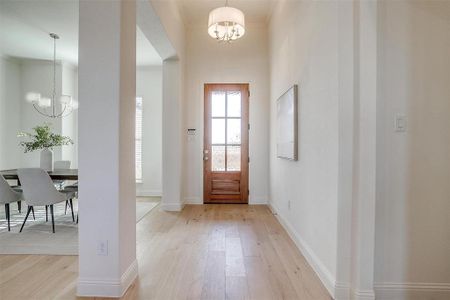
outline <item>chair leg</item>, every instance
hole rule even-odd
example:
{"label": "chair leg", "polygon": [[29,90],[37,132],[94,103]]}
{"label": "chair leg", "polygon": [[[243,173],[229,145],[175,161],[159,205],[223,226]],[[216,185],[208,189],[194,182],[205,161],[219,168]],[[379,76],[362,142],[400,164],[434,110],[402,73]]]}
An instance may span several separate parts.
{"label": "chair leg", "polygon": [[8,231],[10,231],[10,208],[9,203],[6,203],[5,206],[5,210],[6,216],[8,227]]}
{"label": "chair leg", "polygon": [[34,208],[35,207],[31,206],[32,216],[33,214],[33,218],[35,221],[35,217]]}
{"label": "chair leg", "polygon": [[32,209],[32,206],[28,206],[28,208],[26,216],[19,232],[22,232],[24,226],[30,213]]}
{"label": "chair leg", "polygon": [[67,201],[69,200],[66,200],[65,205],[65,214],[67,214],[67,210],[69,202]]}
{"label": "chair leg", "polygon": [[55,229],[54,218],[54,214],[53,205],[54,204],[50,205],[51,216],[52,220],[52,227],[53,233],[55,233]]}
{"label": "chair leg", "polygon": [[18,208],[19,213],[21,213],[21,201],[19,201],[17,202]]}
{"label": "chair leg", "polygon": [[78,212],[77,217],[76,224],[78,224],[79,218],[78,220],[79,214]]}
{"label": "chair leg", "polygon": [[71,210],[73,222],[75,222],[74,212],[73,205],[73,200],[71,199],[70,198],[69,202]]}
{"label": "chair leg", "polygon": [[45,205],[46,217],[46,222],[48,222],[48,205]]}

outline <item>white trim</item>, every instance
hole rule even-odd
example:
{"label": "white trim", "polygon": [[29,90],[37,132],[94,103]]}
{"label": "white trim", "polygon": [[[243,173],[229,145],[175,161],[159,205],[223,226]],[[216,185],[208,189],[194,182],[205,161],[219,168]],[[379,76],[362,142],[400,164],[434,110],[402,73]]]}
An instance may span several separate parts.
{"label": "white trim", "polygon": [[381,283],[375,283],[374,285],[375,289],[391,290],[395,290],[399,289],[404,290],[416,290],[437,291],[446,291],[450,292],[450,283],[423,283],[417,282],[419,283],[411,282],[401,282],[397,283],[393,282],[385,282]]}
{"label": "white trim", "polygon": [[186,197],[184,198],[184,202],[185,204],[196,205],[201,205],[203,204],[203,200],[199,197]]}
{"label": "white trim", "polygon": [[183,210],[184,206],[184,203],[163,203],[161,202],[160,206],[159,204],[160,209],[164,210],[165,211],[174,211],[178,212]]}
{"label": "white trim", "polygon": [[122,274],[120,279],[107,279],[85,278],[79,278],[78,281],[77,292],[77,296],[86,297],[121,297],[124,295],[128,288],[138,276],[138,265],[136,260],[134,260],[123,274]]}
{"label": "white trim", "polygon": [[252,196],[250,193],[249,200],[249,205],[263,205],[261,204],[267,205],[269,203],[268,198],[267,196]]}
{"label": "white trim", "polygon": [[298,234],[294,229],[292,225],[279,213],[279,211],[273,203],[269,203],[268,205],[272,212],[287,232],[290,237],[294,242],[297,247],[303,255],[309,264],[318,276],[321,281],[332,297],[334,299],[336,293],[335,288],[335,278],[316,255],[314,252]]}
{"label": "white trim", "polygon": [[375,300],[375,295],[373,290],[357,290],[353,291],[353,298],[351,299],[358,300]]}
{"label": "white trim", "polygon": [[334,296],[336,300],[346,300],[350,299],[350,288],[348,284],[344,283],[336,282],[335,285],[335,294]]}
{"label": "white trim", "polygon": [[375,283],[374,286],[375,292],[377,299],[401,299],[409,297],[416,296],[425,299],[434,299],[439,300],[450,299],[450,283],[442,283],[400,282],[383,282],[381,283]]}
{"label": "white trim", "polygon": [[138,264],[136,258],[130,265],[124,273],[122,274],[121,279],[121,286],[122,292],[121,297],[124,295],[127,290],[138,276]]}
{"label": "white trim", "polygon": [[136,189],[136,196],[141,197],[162,197],[162,190],[158,190],[144,189],[138,189],[140,188]]}

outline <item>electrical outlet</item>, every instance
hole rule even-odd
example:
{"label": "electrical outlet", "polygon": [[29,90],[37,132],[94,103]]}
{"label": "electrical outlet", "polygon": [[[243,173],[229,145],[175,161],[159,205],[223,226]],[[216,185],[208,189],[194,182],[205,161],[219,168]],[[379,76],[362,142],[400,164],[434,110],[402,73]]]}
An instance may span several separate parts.
{"label": "electrical outlet", "polygon": [[291,207],[291,202],[289,199],[287,205],[288,203],[288,208],[290,211]]}
{"label": "electrical outlet", "polygon": [[102,241],[98,241],[97,250],[97,255],[102,256],[108,256],[108,240],[100,240]]}

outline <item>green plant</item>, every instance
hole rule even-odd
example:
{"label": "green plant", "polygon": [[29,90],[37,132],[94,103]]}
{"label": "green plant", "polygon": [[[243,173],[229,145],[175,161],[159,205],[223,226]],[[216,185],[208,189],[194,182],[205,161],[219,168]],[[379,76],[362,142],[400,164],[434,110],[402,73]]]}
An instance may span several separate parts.
{"label": "green plant", "polygon": [[70,145],[74,142],[68,137],[53,133],[51,131],[50,125],[46,123],[46,124],[34,127],[34,133],[19,132],[18,137],[26,137],[30,139],[29,141],[24,141],[20,142],[20,146],[24,147],[24,151],[25,153],[37,150],[44,149],[52,149],[55,147],[66,145]]}

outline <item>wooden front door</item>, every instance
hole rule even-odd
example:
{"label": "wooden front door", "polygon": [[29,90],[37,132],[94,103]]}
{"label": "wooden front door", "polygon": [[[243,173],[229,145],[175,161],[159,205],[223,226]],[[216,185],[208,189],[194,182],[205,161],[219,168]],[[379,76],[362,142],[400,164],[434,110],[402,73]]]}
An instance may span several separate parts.
{"label": "wooden front door", "polygon": [[203,154],[204,164],[204,203],[248,203],[248,165],[249,161],[248,148],[249,120],[249,84],[205,84],[204,91],[204,150]]}

